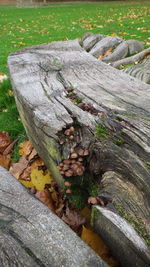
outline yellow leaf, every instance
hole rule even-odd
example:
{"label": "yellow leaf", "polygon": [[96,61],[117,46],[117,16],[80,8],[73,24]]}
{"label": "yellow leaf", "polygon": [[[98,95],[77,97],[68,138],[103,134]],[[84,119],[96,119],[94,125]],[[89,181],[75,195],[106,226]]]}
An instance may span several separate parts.
{"label": "yellow leaf", "polygon": [[109,250],[103,241],[95,232],[90,229],[89,229],[84,226],[82,226],[82,228],[81,239],[89,245],[99,256],[107,262],[109,266],[117,267],[119,266],[117,261],[111,255]]}
{"label": "yellow leaf", "polygon": [[105,244],[104,243],[96,233],[89,229],[84,226],[83,227],[81,237],[81,239],[87,243],[95,252],[101,256],[103,255],[103,256],[107,254],[108,254],[108,250]]}
{"label": "yellow leaf", "polygon": [[34,186],[32,182],[30,181],[20,180],[19,178],[19,182],[23,184],[24,186],[28,188],[32,188]]}
{"label": "yellow leaf", "polygon": [[44,175],[42,170],[34,169],[31,172],[31,176],[30,174],[32,184],[34,185],[37,190],[43,190],[45,186],[45,184],[52,184],[50,183],[54,180],[53,179],[49,172],[48,173]]}

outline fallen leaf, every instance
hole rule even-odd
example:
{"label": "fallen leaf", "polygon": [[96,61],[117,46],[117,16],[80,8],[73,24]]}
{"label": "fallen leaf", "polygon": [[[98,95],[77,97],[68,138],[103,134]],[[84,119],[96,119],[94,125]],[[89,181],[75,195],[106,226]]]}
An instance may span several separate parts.
{"label": "fallen leaf", "polygon": [[33,149],[33,147],[31,143],[29,142],[31,141],[25,141],[21,143],[20,142],[19,146],[21,149],[17,152],[21,155],[28,156],[31,152]]}
{"label": "fallen leaf", "polygon": [[7,169],[8,171],[10,166],[11,161],[10,158],[9,158],[5,155],[0,155],[0,166],[1,166]]}
{"label": "fallen leaf", "polygon": [[50,193],[48,189],[46,189],[38,191],[35,195],[40,201],[46,205],[52,210],[54,211],[55,210],[54,205],[54,203]]}
{"label": "fallen leaf", "polygon": [[19,160],[19,162],[17,163],[13,163],[9,171],[10,171],[10,172],[15,178],[19,179],[20,176],[28,166],[28,161],[25,156],[22,156]]}
{"label": "fallen leaf", "polygon": [[96,233],[90,229],[89,229],[84,226],[82,226],[82,230],[81,239],[87,243],[95,252],[101,256],[101,257],[105,255],[105,256],[109,254],[109,253],[108,249],[104,243]]}
{"label": "fallen leaf", "polygon": [[12,141],[11,138],[10,138],[8,133],[3,131],[4,132],[0,132],[0,152],[3,153],[8,146],[9,146]]}
{"label": "fallen leaf", "polygon": [[66,210],[66,214],[62,216],[62,220],[70,226],[73,230],[77,232],[79,230],[80,226],[84,224],[85,222],[85,218],[77,213],[76,211],[72,210],[70,210],[67,206]]}
{"label": "fallen leaf", "polygon": [[98,59],[102,59],[112,54],[112,50],[114,49],[110,48],[104,53],[104,54],[98,57]]}
{"label": "fallen leaf", "polygon": [[[42,159],[38,158],[34,160],[31,164],[31,168],[34,169],[38,168],[40,166],[44,166],[44,163]],[[31,159],[29,155],[28,159],[31,161]]]}
{"label": "fallen leaf", "polygon": [[7,155],[10,154],[14,146],[17,141],[18,140],[15,140],[9,144],[6,148],[3,153],[3,155]]}
{"label": "fallen leaf", "polygon": [[45,175],[44,175],[42,170],[35,169],[31,170],[31,176],[30,174],[31,180],[37,191],[38,190],[43,190],[45,188],[45,184],[52,184],[50,183],[54,180],[53,179],[49,172]]}

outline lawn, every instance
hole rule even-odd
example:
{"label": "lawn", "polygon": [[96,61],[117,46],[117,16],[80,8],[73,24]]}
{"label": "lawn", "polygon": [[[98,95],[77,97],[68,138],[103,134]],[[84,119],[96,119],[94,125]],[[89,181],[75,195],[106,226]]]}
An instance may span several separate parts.
{"label": "lawn", "polygon": [[[90,31],[94,33],[98,33],[121,36],[125,39],[136,39],[144,42],[146,47],[150,46],[150,30],[148,27],[150,24],[150,3],[146,2],[128,3],[130,2],[96,2],[94,3],[53,3],[44,8],[37,8],[21,9],[14,7],[4,6],[0,6],[0,71],[8,75],[7,62],[7,56],[12,52],[24,47],[53,41],[64,40],[77,38],[82,36],[84,32]],[[10,82],[6,81],[3,85],[0,86],[0,131],[8,131],[13,138],[18,138],[19,142],[23,139],[25,135],[23,127],[19,119],[19,117],[12,94]]]}

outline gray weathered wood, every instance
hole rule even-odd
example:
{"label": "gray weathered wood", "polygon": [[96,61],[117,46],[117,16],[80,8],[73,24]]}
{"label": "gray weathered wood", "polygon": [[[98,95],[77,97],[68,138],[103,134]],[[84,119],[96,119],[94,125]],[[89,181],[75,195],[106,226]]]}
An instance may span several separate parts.
{"label": "gray weathered wood", "polygon": [[[9,71],[19,112],[29,137],[39,154],[43,159],[60,186],[63,185],[65,177],[61,176],[56,166],[64,159],[69,158],[72,147],[77,153],[79,148],[89,149],[90,153],[86,161],[86,171],[100,187],[103,193],[108,191],[107,198],[112,195],[116,186],[116,180],[112,177],[109,184],[100,183],[104,175],[109,171],[115,172],[119,177],[121,186],[116,189],[116,197],[112,200],[114,205],[121,205],[121,208],[126,211],[129,217],[136,218],[145,233],[149,232],[150,195],[150,145],[150,86],[108,65],[97,59],[87,52],[79,45],[78,40],[73,41],[57,42],[27,48],[10,55],[8,61]],[[82,98],[82,102],[92,106],[97,110],[96,114],[92,114],[82,109],[68,97],[68,88],[72,88],[77,95],[77,98]],[[64,134],[64,130],[72,125],[75,127],[75,134],[73,140],[68,140]],[[97,124],[100,129],[99,137],[96,137]],[[139,193],[139,197],[135,194],[131,192],[131,188]],[[136,203],[133,208],[132,203]],[[104,129],[105,134],[101,133]]]}
{"label": "gray weathered wood", "polygon": [[100,267],[100,266],[104,267],[108,266],[94,252],[58,217],[42,203],[36,199],[14,178],[4,169],[0,166],[0,267],[12,267],[16,266],[31,267],[43,266],[56,267],[73,267],[77,266],[84,267]]}
{"label": "gray weathered wood", "polygon": [[101,60],[104,62],[109,63],[125,58],[128,55],[129,49],[127,42],[124,41],[116,47],[111,55],[108,56]]}
{"label": "gray weathered wood", "polygon": [[104,38],[95,44],[95,46],[91,49],[89,53],[95,57],[98,58],[99,56],[103,56],[106,51],[110,48],[114,49],[115,48],[123,41],[121,38],[117,37],[114,37],[108,36]]}
{"label": "gray weathered wood", "polygon": [[140,52],[137,54],[130,57],[125,58],[120,60],[116,60],[118,61],[112,63],[111,65],[116,68],[118,68],[122,65],[135,64],[133,63],[138,62],[142,60],[148,55],[150,54],[150,48],[148,48],[146,49],[141,52]]}
{"label": "gray weathered wood", "polygon": [[148,267],[150,263],[150,252],[149,248],[145,245],[144,241],[140,238],[134,230],[132,226],[131,226],[127,223],[125,219],[121,218],[118,214],[116,214],[112,211],[106,208],[98,207],[100,206],[95,206],[93,209],[93,225],[95,230],[100,234],[102,238],[108,242],[114,254],[120,261],[121,266],[126,267],[126,266],[131,267]]}
{"label": "gray weathered wood", "polygon": [[130,75],[139,79],[145,82],[146,83],[150,84],[150,59],[148,59],[144,60],[141,64],[134,65],[127,68],[124,68],[122,71],[129,74]]}

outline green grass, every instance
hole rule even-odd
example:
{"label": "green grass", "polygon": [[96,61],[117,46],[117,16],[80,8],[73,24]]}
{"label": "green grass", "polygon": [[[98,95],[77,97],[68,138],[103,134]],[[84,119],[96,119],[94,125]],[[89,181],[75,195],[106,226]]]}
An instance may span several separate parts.
{"label": "green grass", "polygon": [[[54,41],[72,39],[77,38],[82,36],[84,32],[90,31],[94,33],[99,33],[109,35],[116,35],[121,36],[126,39],[136,39],[144,42],[147,48],[150,44],[150,32],[148,28],[150,24],[149,14],[150,8],[150,3],[146,2],[128,3],[130,2],[97,2],[93,3],[54,3],[45,8],[39,8],[21,9],[14,7],[4,6],[0,6],[0,71],[6,74],[8,73],[7,64],[7,58],[10,53],[24,47]],[[21,135],[24,131],[22,124],[18,119],[19,116],[15,105],[14,98],[8,95],[8,91],[11,87],[9,82],[0,87],[0,131],[4,130],[9,132],[15,138]]]}

